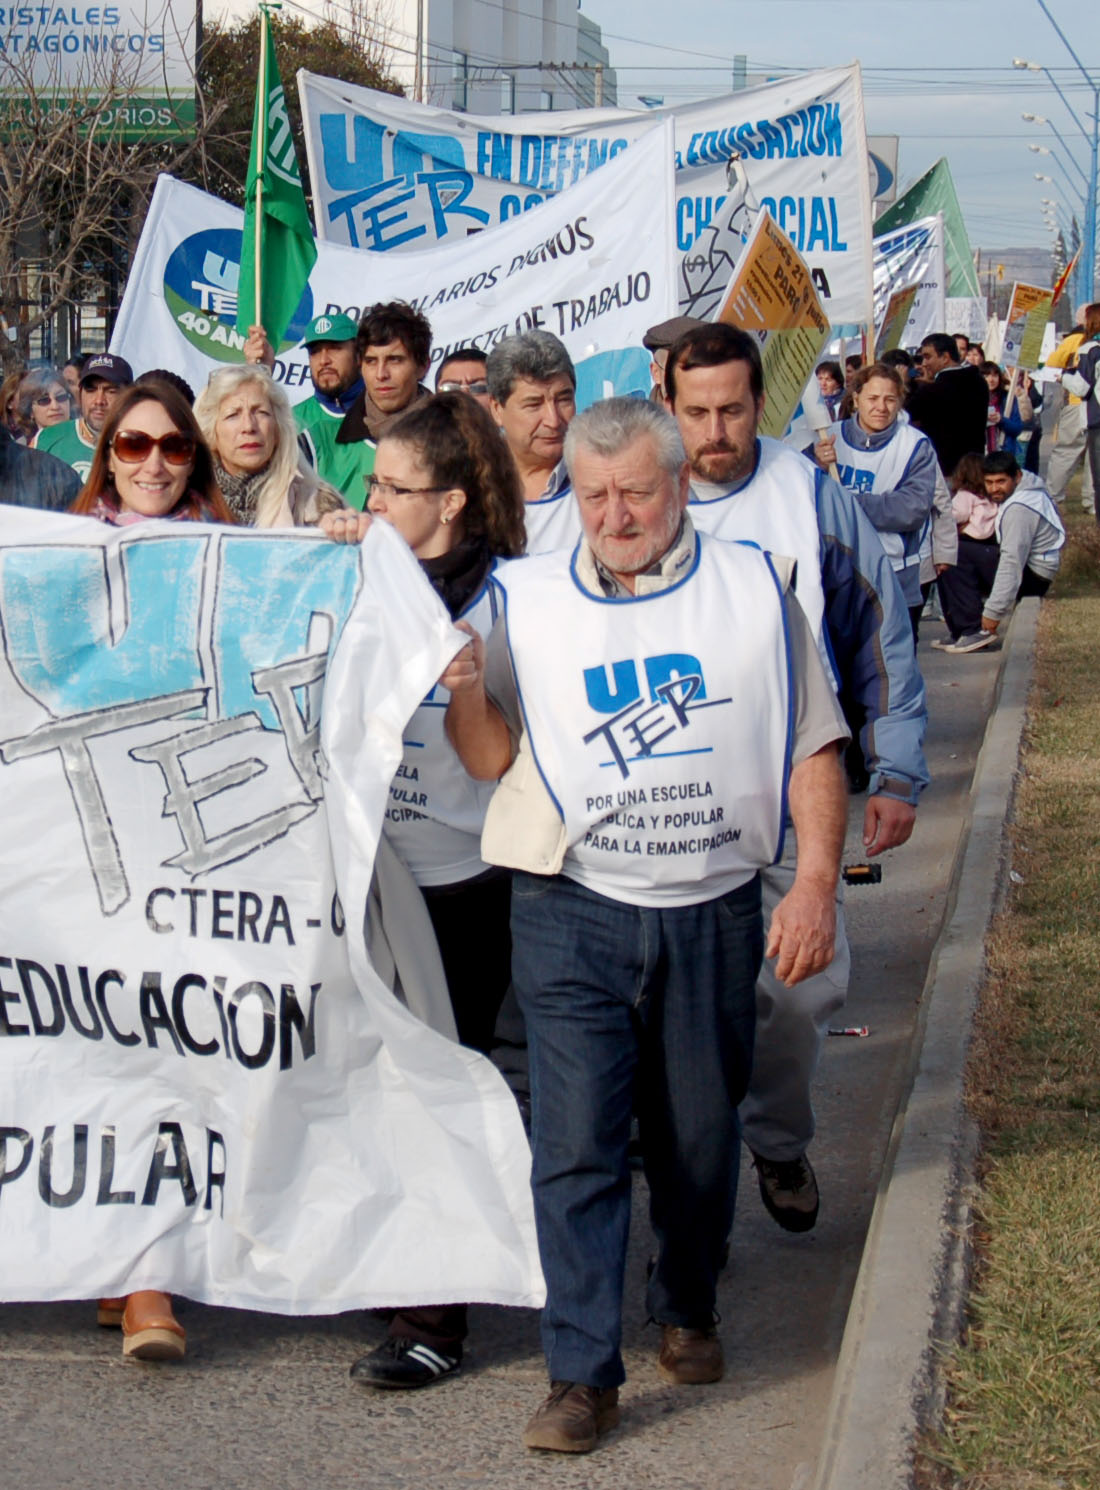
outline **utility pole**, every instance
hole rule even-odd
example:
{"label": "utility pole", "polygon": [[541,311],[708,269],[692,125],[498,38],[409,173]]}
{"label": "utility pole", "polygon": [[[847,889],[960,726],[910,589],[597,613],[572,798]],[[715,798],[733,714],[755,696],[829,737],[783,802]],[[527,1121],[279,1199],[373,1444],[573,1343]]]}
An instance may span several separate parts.
{"label": "utility pole", "polygon": [[1092,77],[1082,62],[1044,0],[1038,0],[1038,4],[1055,30],[1092,91],[1091,136],[1071,109],[1071,111],[1089,146],[1090,161],[1085,192],[1082,249],[1077,276],[1078,301],[1093,301],[1095,297],[1096,272],[1098,164],[1100,157],[1100,81]]}

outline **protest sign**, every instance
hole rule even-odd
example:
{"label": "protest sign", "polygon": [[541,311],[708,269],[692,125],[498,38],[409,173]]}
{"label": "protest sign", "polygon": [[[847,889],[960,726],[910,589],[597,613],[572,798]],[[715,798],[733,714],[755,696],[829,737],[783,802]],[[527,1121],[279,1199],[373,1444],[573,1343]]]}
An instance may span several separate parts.
{"label": "protest sign", "polygon": [[[943,330],[945,322],[945,288],[944,227],[942,215],[936,214],[877,237],[874,241],[874,269],[876,350],[878,354],[899,346],[916,346],[926,335]],[[904,319],[898,314],[904,304]]]}
{"label": "protest sign", "polygon": [[[658,125],[597,175],[536,210],[484,233],[398,256],[324,244],[278,355],[274,374],[294,402],[312,394],[306,349],[299,342],[313,315],[344,312],[357,321],[362,309],[377,301],[405,299],[426,314],[433,328],[432,366],[453,347],[472,344],[487,351],[506,336],[538,327],[559,335],[578,365],[578,400],[582,405],[609,394],[649,393],[649,354],[641,345],[645,329],[676,313],[672,236],[671,124]],[[165,176],[157,182],[110,347],[136,367],[172,366],[198,388],[221,362],[241,362],[244,340],[235,328],[243,214],[226,203]]]}
{"label": "protest sign", "polygon": [[[806,260],[830,319],[835,323],[867,321],[871,302],[871,217],[866,133],[859,65],[805,73],[727,96],[658,110],[583,109],[542,116],[477,116],[445,110],[304,72],[298,73],[317,236],[354,246],[403,251],[439,241],[459,241],[468,234],[515,217],[614,163],[618,155],[662,118],[674,122],[676,170],[675,241],[679,254],[702,265],[723,247],[699,241],[723,216],[731,164],[739,158],[755,205],[766,207]],[[638,175],[634,187],[659,223],[646,176]],[[728,262],[719,277],[728,283]]]}
{"label": "protest sign", "polygon": [[886,352],[911,343],[906,333],[913,316],[914,303],[919,293],[919,286],[912,285],[907,288],[893,292],[887,302],[882,321],[877,333],[875,352],[879,358]]}
{"label": "protest sign", "polygon": [[1016,282],[1014,286],[1005,325],[1000,361],[1006,369],[1022,368],[1029,371],[1037,370],[1040,366],[1044,333],[1050,316],[1053,294],[1052,290]]}
{"label": "protest sign", "polygon": [[760,341],[767,398],[759,426],[760,433],[782,439],[829,333],[828,321],[814,287],[810,271],[786,235],[765,210],[760,213],[741,258],[718,319],[753,334]]}
{"label": "protest sign", "polygon": [[153,522],[117,529],[83,518],[0,508],[0,814],[0,1209],[5,1247],[0,1296],[7,1300],[87,1298],[155,1287],[216,1304],[295,1314],[462,1299],[531,1305],[542,1296],[528,1183],[529,1154],[513,1099],[489,1063],[419,1023],[382,985],[368,963],[362,931],[373,859],[407,720],[461,642],[404,542],[385,523],[374,524],[361,548],[338,547],[319,535]]}
{"label": "protest sign", "polygon": [[982,344],[988,320],[988,312],[986,296],[948,296],[945,300],[945,321],[943,329],[950,335],[963,334],[972,342]]}

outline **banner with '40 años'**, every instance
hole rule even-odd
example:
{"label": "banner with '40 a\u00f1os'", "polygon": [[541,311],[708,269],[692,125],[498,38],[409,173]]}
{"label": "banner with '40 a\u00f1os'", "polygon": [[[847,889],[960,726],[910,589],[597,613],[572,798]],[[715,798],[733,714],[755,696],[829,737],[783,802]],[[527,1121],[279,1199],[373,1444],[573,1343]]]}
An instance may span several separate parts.
{"label": "banner with '40 a\u00f1os'", "polygon": [[[532,329],[548,330],[564,341],[578,368],[578,402],[583,405],[611,394],[649,393],[649,354],[641,345],[646,328],[676,313],[671,124],[652,124],[649,131],[602,172],[532,212],[484,232],[437,243],[401,255],[322,243],[308,284],[278,353],[274,374],[294,402],[312,395],[307,354],[300,340],[313,316],[343,312],[356,320],[371,303],[399,299],[413,304],[426,315],[433,329],[432,366],[455,346],[473,345],[488,351],[508,335]],[[243,215],[239,209],[168,177],[160,177],[142,233],[111,344],[138,371],[155,366],[172,366],[199,389],[219,363],[243,361],[244,339],[236,329]]]}

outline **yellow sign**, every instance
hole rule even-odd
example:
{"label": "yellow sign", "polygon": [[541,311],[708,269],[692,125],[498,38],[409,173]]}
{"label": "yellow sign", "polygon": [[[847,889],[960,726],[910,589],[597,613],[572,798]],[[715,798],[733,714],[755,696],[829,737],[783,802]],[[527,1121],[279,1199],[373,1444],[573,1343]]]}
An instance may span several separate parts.
{"label": "yellow sign", "polygon": [[782,438],[799,403],[830,331],[807,264],[765,208],[760,212],[738,263],[717,319],[754,335],[761,343],[766,401],[759,428],[761,434]]}
{"label": "yellow sign", "polygon": [[901,343],[914,302],[920,289],[920,284],[915,284],[896,292],[890,296],[876,343],[876,356],[881,357],[883,353],[897,348]]}
{"label": "yellow sign", "polygon": [[1001,356],[1002,365],[1008,368],[1022,368],[1033,372],[1040,367],[1042,341],[1046,325],[1051,316],[1054,290],[1020,283],[1015,283],[1013,289],[1006,324]]}

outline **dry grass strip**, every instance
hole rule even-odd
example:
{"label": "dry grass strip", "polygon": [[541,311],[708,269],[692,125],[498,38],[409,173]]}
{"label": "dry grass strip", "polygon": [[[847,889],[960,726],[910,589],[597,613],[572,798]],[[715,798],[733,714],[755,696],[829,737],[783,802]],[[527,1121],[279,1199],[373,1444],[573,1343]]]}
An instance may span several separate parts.
{"label": "dry grass strip", "polygon": [[918,1482],[944,1490],[1100,1490],[1100,646],[1100,534],[1094,521],[1071,511],[1069,547],[1052,598],[1043,605],[1027,738],[1012,834],[1012,883],[987,945],[988,970],[968,1066],[967,1099],[983,1135],[982,1183],[975,1238],[978,1262],[970,1297],[967,1335],[948,1362],[948,1406],[941,1434],[923,1446]]}

